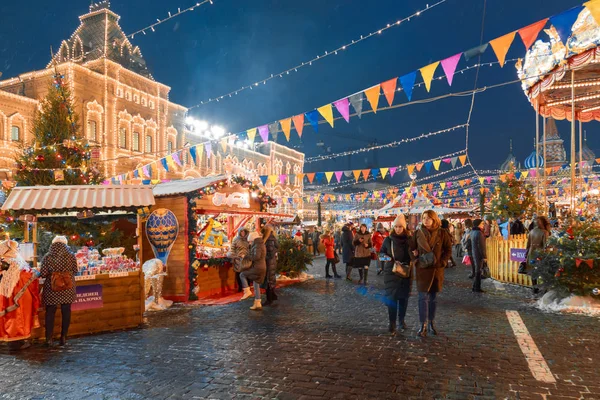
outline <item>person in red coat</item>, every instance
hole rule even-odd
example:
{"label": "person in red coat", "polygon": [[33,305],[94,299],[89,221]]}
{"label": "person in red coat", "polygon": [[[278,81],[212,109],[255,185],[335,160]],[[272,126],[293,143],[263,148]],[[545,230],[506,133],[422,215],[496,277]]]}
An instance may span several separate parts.
{"label": "person in red coat", "polygon": [[19,254],[17,241],[6,240],[0,244],[0,257],[4,266],[0,273],[0,341],[8,342],[10,348],[15,350],[24,349],[30,346],[29,340],[33,329],[39,327],[38,312],[40,305],[38,274]]}
{"label": "person in red coat", "polygon": [[[325,253],[327,261],[325,268],[326,270],[326,278],[329,279],[334,277],[337,278],[342,278],[337,272],[335,260],[335,240],[333,236],[330,231],[326,231],[326,232],[321,238],[321,242],[325,247]],[[329,274],[329,267],[332,266],[333,271],[334,275],[333,276]]]}
{"label": "person in red coat", "polygon": [[[379,253],[384,241],[389,235],[388,231],[384,227],[381,223],[378,223],[376,230],[372,237],[373,246],[377,254]],[[384,266],[385,262],[378,259],[377,264],[378,268],[377,271],[377,275],[380,275],[383,271]]]}

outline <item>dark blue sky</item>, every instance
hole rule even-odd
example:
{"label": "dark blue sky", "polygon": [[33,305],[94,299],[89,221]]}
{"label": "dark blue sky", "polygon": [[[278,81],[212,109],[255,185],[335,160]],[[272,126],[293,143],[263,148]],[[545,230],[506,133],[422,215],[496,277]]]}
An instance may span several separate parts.
{"label": "dark blue sky", "polygon": [[[433,0],[324,1],[320,0],[214,0],[214,6],[206,5],[157,27],[156,32],[137,36],[133,42],[140,47],[150,70],[156,79],[172,87],[171,100],[187,106],[226,93],[302,62],[411,14]],[[450,0],[415,19],[283,78],[224,101],[211,103],[194,110],[193,115],[222,125],[229,131],[237,132],[306,111],[470,48],[479,44],[483,0]],[[0,68],[5,78],[46,66],[51,46],[55,49],[79,26],[77,16],[85,13],[89,4],[86,0],[70,1],[54,5],[42,0],[30,0],[26,2],[0,2]],[[319,135],[306,126],[302,149],[309,157],[320,154],[315,144],[321,138],[335,152],[365,146],[370,137],[383,143],[463,124],[467,119],[470,96],[369,114],[350,122],[336,121],[335,130],[321,124]],[[535,116],[518,83],[477,95],[472,122],[470,146],[473,163],[477,169],[497,168],[507,156],[509,137],[514,139],[515,154],[522,162],[532,150],[535,131]],[[577,0],[488,0],[484,37],[487,41],[579,4]],[[465,145],[464,129],[397,148],[378,152],[377,166],[383,167],[414,162],[461,150]],[[176,10],[195,4],[188,0],[113,0],[111,8],[121,16],[121,25],[126,33],[138,30]],[[475,73],[471,71],[455,77],[452,89],[443,81],[435,81],[430,94],[423,88],[415,88],[415,100],[473,88]],[[373,162],[373,152],[367,156],[354,156],[350,164],[347,159],[309,164],[305,171],[367,168],[367,161]],[[479,87],[516,79],[516,71],[512,62],[502,69],[498,66],[481,68]],[[595,137],[596,123],[586,125],[590,147],[600,155],[600,140]],[[507,58],[524,56],[524,48],[518,36]],[[568,123],[558,122],[562,137],[568,141]],[[497,61],[489,49],[482,60]],[[467,63],[462,58],[458,69],[474,62]]]}

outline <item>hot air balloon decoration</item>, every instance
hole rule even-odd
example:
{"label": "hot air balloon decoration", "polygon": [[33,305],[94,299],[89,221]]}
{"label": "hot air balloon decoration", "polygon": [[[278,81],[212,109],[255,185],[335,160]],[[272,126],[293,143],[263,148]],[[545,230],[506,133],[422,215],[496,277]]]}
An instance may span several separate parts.
{"label": "hot air balloon decoration", "polygon": [[159,259],[166,265],[169,254],[178,236],[179,226],[177,219],[174,213],[167,209],[162,208],[156,210],[151,213],[146,222],[146,235],[154,253],[155,257]]}

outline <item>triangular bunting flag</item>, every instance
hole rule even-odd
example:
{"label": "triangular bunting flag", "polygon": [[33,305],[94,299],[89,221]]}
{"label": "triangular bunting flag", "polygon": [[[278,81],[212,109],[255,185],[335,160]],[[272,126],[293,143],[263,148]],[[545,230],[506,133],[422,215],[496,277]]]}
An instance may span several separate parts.
{"label": "triangular bunting flag", "polygon": [[300,138],[302,137],[302,133],[304,125],[304,114],[300,114],[293,117],[292,118],[294,126]]}
{"label": "triangular bunting flag", "polygon": [[168,172],[169,172],[169,166],[166,158],[162,158],[161,160],[160,158],[160,161],[164,169]]}
{"label": "triangular bunting flag", "polygon": [[264,143],[267,143],[269,139],[269,132],[268,125],[263,125],[258,127],[258,131]]}
{"label": "triangular bunting flag", "polygon": [[444,158],[443,160],[442,158],[442,162],[447,163],[445,164],[449,164],[451,161],[451,159],[449,158]]}
{"label": "triangular bunting flag", "polygon": [[370,174],[371,170],[369,169],[364,169],[366,170],[362,170],[362,175],[364,180],[366,181],[368,178]]}
{"label": "triangular bunting flag", "polygon": [[389,172],[391,177],[393,177],[397,170],[397,167],[391,167],[390,169],[389,167]]}
{"label": "triangular bunting flag", "polygon": [[278,176],[276,175],[269,175],[268,177],[270,182],[272,186],[276,185],[278,178]]}
{"label": "triangular bunting flag", "polygon": [[441,160],[435,160],[434,162],[433,160],[433,165],[436,171],[438,171],[441,164]]}
{"label": "triangular bunting flag", "polygon": [[558,33],[563,44],[566,44],[566,42],[572,33],[572,26],[576,21],[580,13],[584,6],[577,6],[573,8],[555,16],[550,18],[550,23],[554,26]]}
{"label": "triangular bunting flag", "polygon": [[409,175],[411,175],[413,172],[415,168],[415,165],[409,165],[406,167]]}
{"label": "triangular bunting flag", "polygon": [[287,175],[286,174],[283,174],[279,175],[279,180],[281,185],[285,185],[287,179]]}
{"label": "triangular bunting flag", "polygon": [[177,152],[172,154],[172,159],[178,166],[182,166],[182,163],[180,157],[180,153],[182,151]]}
{"label": "triangular bunting flag", "polygon": [[309,112],[305,113],[305,116],[315,131],[317,134],[318,132],[318,123],[319,117],[318,119],[319,112],[316,110],[314,110]]}
{"label": "triangular bunting flag", "polygon": [[298,174],[296,174],[296,179],[299,181],[297,182],[302,182],[304,178],[304,174],[302,173]]}
{"label": "triangular bunting flag", "polygon": [[466,155],[462,155],[458,157],[460,162],[461,162],[462,167],[463,166],[465,165],[467,156]]}
{"label": "triangular bunting flag", "polygon": [[377,111],[380,94],[380,85],[376,85],[364,91],[365,94],[371,106],[374,113]]}
{"label": "triangular bunting flag", "polygon": [[428,162],[426,163],[425,164],[425,168],[427,173],[430,173],[432,165],[432,162]]}
{"label": "triangular bunting flag", "polygon": [[191,155],[194,164],[196,165],[197,163],[197,147],[195,146],[191,146],[189,149],[190,157]]}
{"label": "triangular bunting flag", "polygon": [[479,46],[473,48],[465,52],[464,51],[465,60],[468,61],[472,59],[473,58],[478,57],[484,54],[488,47],[488,43],[486,43]]}
{"label": "triangular bunting flag", "polygon": [[224,138],[220,140],[220,145],[223,153],[226,153],[227,151],[228,143],[228,139],[226,138]]}
{"label": "triangular bunting flag", "polygon": [[397,86],[397,78],[392,79],[385,82],[381,83],[381,87],[385,96],[389,106],[392,106]]}
{"label": "triangular bunting flag", "polygon": [[212,154],[212,144],[209,142],[205,144],[205,149],[207,157],[208,158],[210,158]]}
{"label": "triangular bunting flag", "polygon": [[360,177],[361,171],[359,170],[354,170],[352,171],[356,182],[358,182],[358,181]]}
{"label": "triangular bunting flag", "polygon": [[330,182],[333,176],[334,172],[325,172],[326,180],[327,178],[327,183],[331,183]]}
{"label": "triangular bunting flag", "polygon": [[250,140],[250,142],[254,142],[257,131],[257,128],[251,128],[253,129],[249,129],[246,131],[247,133],[248,140]]}
{"label": "triangular bunting flag", "polygon": [[291,123],[291,118],[285,118],[287,119],[280,120],[281,128],[287,141],[289,142],[290,141]]}
{"label": "triangular bunting flag", "polygon": [[446,185],[446,183],[444,182],[440,182],[439,184],[443,191],[445,189]]}
{"label": "triangular bunting flag", "polygon": [[336,178],[338,183],[342,181],[341,180],[343,173],[342,171],[336,171],[335,174]]}
{"label": "triangular bunting flag", "polygon": [[358,117],[361,118],[363,107],[363,94],[364,93],[360,92],[349,97],[349,100],[353,107]]}
{"label": "triangular bunting flag", "polygon": [[441,61],[441,64],[446,76],[449,86],[453,85],[452,84],[454,74],[456,70],[457,65],[462,55],[462,53],[460,53],[448,58]]}
{"label": "triangular bunting flag", "polygon": [[309,182],[310,183],[312,184],[314,180],[315,176],[315,173],[307,173],[306,176]]}
{"label": "triangular bunting flag", "polygon": [[267,184],[268,176],[261,176],[259,177],[264,187]]}
{"label": "triangular bunting flag", "polygon": [[412,94],[417,74],[416,71],[414,71],[410,73],[403,76],[398,79],[400,79],[400,83],[409,101],[413,100],[412,99]]}
{"label": "triangular bunting flag", "polygon": [[485,178],[483,177],[479,177],[478,179],[481,185],[483,185],[485,180]]}
{"label": "triangular bunting flag", "polygon": [[490,46],[491,44],[493,50],[496,55],[501,67],[503,67],[505,62],[506,56],[511,45],[514,40],[515,35],[516,31],[510,33],[490,41]]}
{"label": "triangular bunting flag", "polygon": [[452,156],[451,161],[452,168],[455,168],[458,158],[459,157],[453,157]]}
{"label": "triangular bunting flag", "polygon": [[151,177],[151,173],[148,165],[142,167],[142,170],[145,176],[149,178]]}
{"label": "triangular bunting flag", "polygon": [[349,122],[349,114],[350,116],[349,109],[349,102],[348,98],[344,98],[333,103],[340,114],[347,121],[345,122]]}
{"label": "triangular bunting flag", "polygon": [[279,125],[278,127],[279,122],[277,121],[270,124],[269,125],[269,132],[274,141],[277,142],[278,133],[279,131]]}
{"label": "triangular bunting flag", "polygon": [[542,20],[521,29],[518,32],[525,46],[527,51],[533,44],[537,38],[540,32],[544,27],[548,21],[548,18]]}
{"label": "triangular bunting flag", "polygon": [[331,104],[327,104],[317,109],[318,111],[328,123],[329,123],[332,128],[334,127],[334,121],[333,116],[332,105]]}
{"label": "triangular bunting flag", "polygon": [[419,173],[424,165],[424,163],[417,163],[416,165],[415,163],[416,169]]}
{"label": "triangular bunting flag", "polygon": [[383,180],[384,177],[385,178],[389,170],[389,168],[380,168],[380,172]]}
{"label": "triangular bunting flag", "polygon": [[439,61],[428,65],[420,69],[421,74],[426,87],[427,92],[429,92],[431,87],[431,83],[434,76],[436,70],[440,62]]}
{"label": "triangular bunting flag", "polygon": [[598,25],[600,25],[600,1],[596,0],[585,2],[584,5],[588,10],[595,20]]}

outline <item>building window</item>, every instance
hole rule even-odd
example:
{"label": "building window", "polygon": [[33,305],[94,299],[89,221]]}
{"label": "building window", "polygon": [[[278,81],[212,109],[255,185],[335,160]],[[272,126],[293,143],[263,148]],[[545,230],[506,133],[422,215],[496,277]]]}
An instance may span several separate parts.
{"label": "building window", "polygon": [[135,103],[139,103],[139,97],[138,95],[134,95],[134,101]]}
{"label": "building window", "polygon": [[132,143],[132,150],[135,151],[140,151],[140,145],[139,141],[140,137],[139,132],[133,132]]}
{"label": "building window", "polygon": [[97,125],[96,121],[90,120],[89,120],[87,126],[88,124],[88,137],[91,141],[95,142],[99,141],[97,139]]}
{"label": "building window", "polygon": [[121,88],[117,89],[117,97],[123,98],[121,97],[123,97],[123,93],[121,89],[119,89]]}
{"label": "building window", "polygon": [[125,99],[129,101],[131,99],[131,95],[130,92],[126,92]]}
{"label": "building window", "polygon": [[122,148],[126,148],[127,134],[126,128],[120,128],[119,131],[119,147]]}
{"label": "building window", "polygon": [[12,126],[11,129],[11,140],[14,141],[19,141],[21,140],[20,135],[20,128],[17,126]]}
{"label": "building window", "polygon": [[146,99],[144,98],[141,99],[141,104],[144,106],[146,106]]}
{"label": "building window", "polygon": [[145,152],[148,153],[152,153],[152,137],[149,135],[146,136],[145,147]]}
{"label": "building window", "polygon": [[167,153],[170,154],[173,152],[173,143],[172,141],[168,141],[167,146]]}
{"label": "building window", "polygon": [[149,107],[150,109],[154,109],[154,103],[153,101],[149,101]]}

